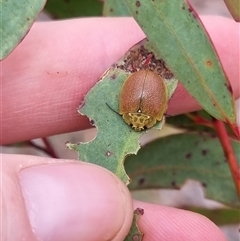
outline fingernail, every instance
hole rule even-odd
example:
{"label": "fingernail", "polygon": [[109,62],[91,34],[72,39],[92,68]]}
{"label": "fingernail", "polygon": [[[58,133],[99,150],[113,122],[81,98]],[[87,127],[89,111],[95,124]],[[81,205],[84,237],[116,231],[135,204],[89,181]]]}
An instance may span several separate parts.
{"label": "fingernail", "polygon": [[[131,207],[131,200],[130,196],[123,185],[111,174],[93,165],[88,165],[80,163],[68,163],[66,164],[54,164],[31,167],[22,170],[19,174],[19,178],[26,209],[32,229],[38,239],[42,241],[55,241],[104,240],[109,240],[121,230],[124,225],[130,226],[132,213],[128,214]],[[130,222],[126,221],[126,215]]]}

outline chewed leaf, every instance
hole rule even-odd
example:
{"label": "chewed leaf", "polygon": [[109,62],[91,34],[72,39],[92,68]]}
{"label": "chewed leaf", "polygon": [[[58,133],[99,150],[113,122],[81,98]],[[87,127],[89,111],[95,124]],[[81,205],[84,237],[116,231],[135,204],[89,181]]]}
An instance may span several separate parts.
{"label": "chewed leaf", "polygon": [[133,222],[132,220],[132,225],[129,232],[127,236],[124,240],[125,241],[142,241],[143,237],[143,233],[139,230],[139,228],[137,224],[139,218],[143,215],[144,215],[144,209],[140,208],[138,208],[134,211]]}
{"label": "chewed leaf", "polygon": [[[98,132],[96,137],[93,141],[86,143],[81,143],[76,145],[68,144],[68,147],[77,151],[79,155],[80,160],[98,164],[108,169],[117,175],[127,184],[129,183],[129,179],[124,169],[123,163],[126,155],[132,154],[136,154],[140,147],[138,141],[139,137],[144,134],[145,131],[137,132],[127,125],[118,113],[118,108],[119,95],[123,83],[129,75],[141,69],[147,58],[151,53],[151,59],[148,64],[148,68],[155,71],[164,78],[168,89],[169,99],[177,86],[177,81],[173,76],[173,75],[165,66],[163,60],[155,58],[147,40],[144,40],[135,46],[121,59],[108,70],[104,74],[98,83],[89,91],[84,100],[84,104],[79,109],[80,114],[88,116],[92,124],[97,127]],[[156,124],[153,128],[157,129],[161,129],[165,121],[165,115],[162,120]]]}

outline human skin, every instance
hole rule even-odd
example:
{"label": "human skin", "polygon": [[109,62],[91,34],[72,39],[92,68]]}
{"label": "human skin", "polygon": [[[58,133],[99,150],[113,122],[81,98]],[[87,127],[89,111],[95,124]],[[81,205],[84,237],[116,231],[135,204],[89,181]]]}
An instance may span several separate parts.
{"label": "human skin", "polygon": [[[200,215],[186,211],[132,200],[130,194],[124,184],[113,174],[103,168],[91,164],[78,162],[71,160],[61,160],[21,155],[2,155],[1,162],[3,181],[2,189],[3,197],[3,225],[2,232],[3,240],[25,240],[29,241],[42,240],[74,241],[83,240],[91,241],[100,240],[123,240],[128,231],[132,218],[133,208],[140,207],[144,209],[144,214],[139,221],[140,228],[145,234],[144,241],[162,240],[167,241],[173,240],[178,241],[221,241],[226,240],[223,234],[211,221]],[[2,77],[1,83],[2,93],[1,144],[8,144],[25,140],[84,129],[90,127],[88,119],[78,115],[76,109],[84,96],[96,82],[103,72],[123,55],[129,48],[142,39],[144,35],[132,18],[89,18],[63,21],[35,23],[25,39],[19,45],[2,63]],[[220,17],[213,17],[209,16],[201,18],[211,37],[233,89],[235,98],[239,96],[239,25],[232,20]],[[194,99],[180,85],[169,103],[168,113],[174,115],[196,110],[200,108]]]}

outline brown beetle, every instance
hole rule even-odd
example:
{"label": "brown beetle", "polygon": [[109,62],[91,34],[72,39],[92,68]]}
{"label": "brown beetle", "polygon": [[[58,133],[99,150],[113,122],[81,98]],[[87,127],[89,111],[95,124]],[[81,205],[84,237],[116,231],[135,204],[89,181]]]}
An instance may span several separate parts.
{"label": "brown beetle", "polygon": [[157,121],[161,121],[165,112],[166,112],[168,100],[168,90],[164,81],[162,77],[155,72],[150,70],[141,70],[134,73],[127,78],[124,83],[121,90],[119,98],[119,113],[123,118],[126,123],[131,126],[134,130],[139,131],[143,130],[143,129],[152,127]]}

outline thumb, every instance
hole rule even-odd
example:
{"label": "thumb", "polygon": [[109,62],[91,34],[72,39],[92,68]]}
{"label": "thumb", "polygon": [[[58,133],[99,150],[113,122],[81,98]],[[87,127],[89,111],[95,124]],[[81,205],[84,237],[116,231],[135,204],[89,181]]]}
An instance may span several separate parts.
{"label": "thumb", "polygon": [[128,232],[132,221],[133,210],[131,196],[124,184],[113,174],[103,168],[90,164],[80,162],[36,157],[32,156],[2,155],[3,169],[3,230],[3,240],[50,241],[54,240],[63,241],[78,241],[82,240],[89,241],[112,240],[116,241],[124,239]]}

